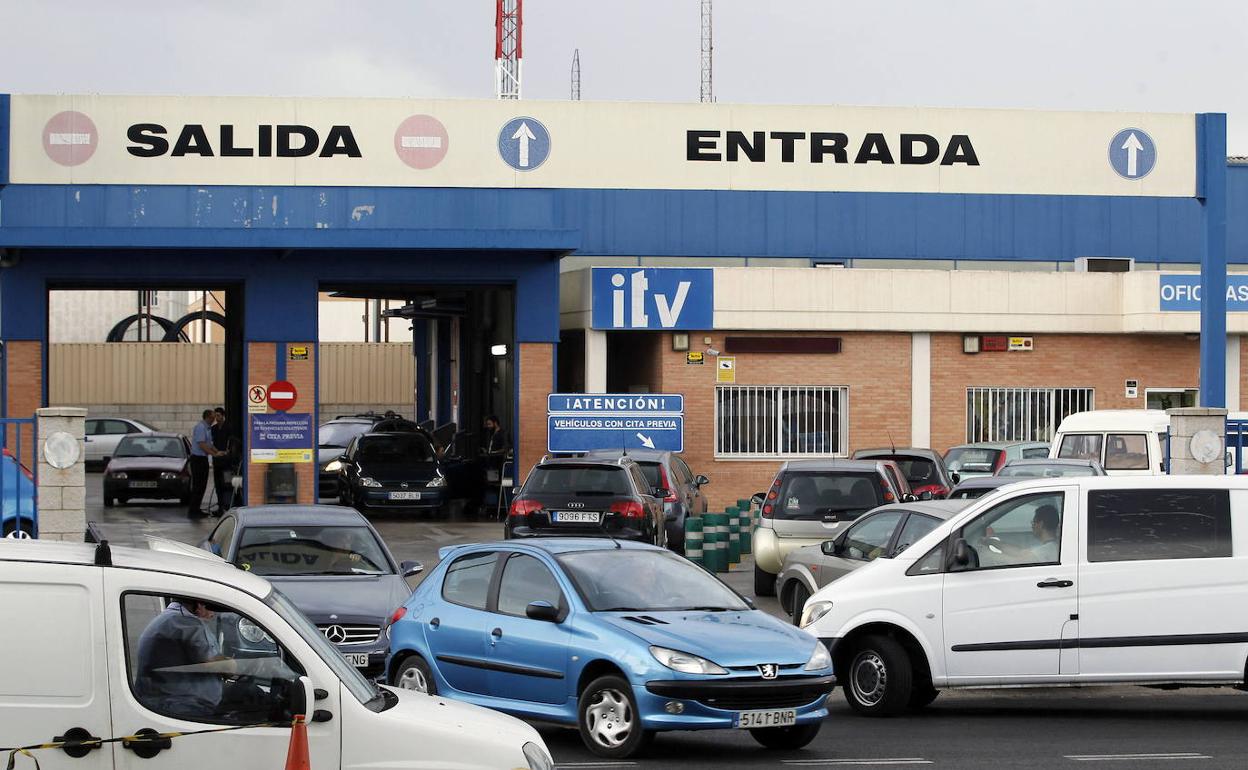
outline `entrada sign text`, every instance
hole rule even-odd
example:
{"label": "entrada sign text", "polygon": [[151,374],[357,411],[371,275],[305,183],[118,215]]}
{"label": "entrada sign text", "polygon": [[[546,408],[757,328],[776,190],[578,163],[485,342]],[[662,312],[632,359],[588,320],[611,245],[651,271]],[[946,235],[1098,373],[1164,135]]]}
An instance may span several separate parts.
{"label": "entrada sign text", "polygon": [[799,152],[812,163],[824,163],[826,158],[835,163],[925,165],[937,162],[943,166],[962,164],[969,166],[981,165],[968,134],[953,134],[944,145],[933,135],[921,133],[903,133],[891,141],[882,133],[868,133],[852,142],[848,134],[836,132],[762,131],[744,132],[740,131],[690,130],[686,132],[686,161],[766,162],[769,154],[784,163],[795,163]]}

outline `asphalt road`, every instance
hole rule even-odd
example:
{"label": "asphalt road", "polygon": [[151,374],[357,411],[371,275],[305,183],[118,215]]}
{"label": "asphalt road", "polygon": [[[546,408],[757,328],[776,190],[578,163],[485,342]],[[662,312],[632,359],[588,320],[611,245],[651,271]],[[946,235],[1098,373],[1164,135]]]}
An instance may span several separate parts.
{"label": "asphalt road", "polygon": [[[587,752],[574,730],[541,728],[559,767],[568,770],[599,768],[778,768],[887,767],[937,765],[961,768],[1052,768],[1107,765],[1123,768],[1248,768],[1248,694],[1228,689],[1156,690],[1119,688],[976,691],[945,693],[924,712],[893,719],[866,719],[852,714],[838,689],[829,702],[831,714],[815,742],[800,752],[770,752],[759,747],[747,733],[730,731],[668,733],[660,736],[646,756],[635,760],[607,762]],[[210,532],[216,520],[187,521],[184,510],[172,503],[138,503],[111,509],[102,509],[99,473],[88,474],[88,521],[99,521],[105,534],[117,544],[140,544],[147,534],[196,544]],[[431,569],[441,546],[501,538],[501,525],[495,521],[423,519],[393,516],[373,520],[398,559],[418,559]],[[745,562],[723,578],[738,591],[751,595],[751,565]],[[779,615],[775,599],[759,599],[760,608]]]}

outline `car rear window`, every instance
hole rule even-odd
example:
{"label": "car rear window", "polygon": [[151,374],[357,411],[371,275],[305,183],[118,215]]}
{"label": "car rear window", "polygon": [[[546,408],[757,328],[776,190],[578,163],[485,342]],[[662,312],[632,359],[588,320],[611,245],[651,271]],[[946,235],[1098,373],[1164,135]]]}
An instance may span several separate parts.
{"label": "car rear window", "polygon": [[1101,448],[1103,440],[1102,434],[1096,433],[1088,434],[1068,434],[1062,437],[1058,453],[1058,458],[1082,459],[1100,461]]}
{"label": "car rear window", "polygon": [[637,464],[647,482],[649,487],[654,488],[662,487],[661,471],[659,463],[638,462]]}
{"label": "car rear window", "polygon": [[973,472],[992,473],[1003,454],[1003,450],[975,447],[958,447],[949,450],[944,459],[948,470],[952,472]]}
{"label": "car rear window", "polygon": [[803,472],[786,474],[779,495],[773,508],[773,517],[779,519],[813,519],[836,514],[841,521],[851,519],[886,502],[880,478],[872,472]]}
{"label": "car rear window", "polygon": [[141,457],[182,458],[186,456],[185,447],[180,438],[136,435],[122,439],[114,453],[114,457],[120,457],[137,458]]}
{"label": "car rear window", "polygon": [[912,488],[935,484],[939,484],[941,480],[935,463],[929,459],[905,455],[880,455],[877,459],[885,459],[894,461],[900,469],[902,474]]}
{"label": "car rear window", "polygon": [[525,494],[613,495],[618,497],[634,494],[627,475],[623,467],[598,465],[561,465],[557,466],[540,466],[534,470],[524,488]]}

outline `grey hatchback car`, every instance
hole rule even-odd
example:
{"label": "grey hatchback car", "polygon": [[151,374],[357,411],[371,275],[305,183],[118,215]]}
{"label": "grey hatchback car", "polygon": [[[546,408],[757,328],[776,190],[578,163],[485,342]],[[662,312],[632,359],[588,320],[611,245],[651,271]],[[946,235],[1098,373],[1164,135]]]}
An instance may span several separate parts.
{"label": "grey hatchback car", "polygon": [[[678,554],[683,552],[686,519],[689,515],[700,516],[707,511],[707,500],[701,489],[711,481],[704,475],[693,473],[680,455],[672,452],[652,450],[629,450],[626,455],[635,462],[653,488],[666,490],[666,495],[662,499],[664,514],[667,546]],[[586,453],[584,457],[592,459],[615,459],[623,456],[624,452],[613,450],[599,450]]]}
{"label": "grey hatchback car", "polygon": [[819,544],[795,549],[786,557],[776,582],[780,603],[794,624],[798,624],[807,599],[818,589],[877,558],[895,556],[971,503],[970,499],[948,500],[943,499],[883,505],[863,515],[835,538]]}

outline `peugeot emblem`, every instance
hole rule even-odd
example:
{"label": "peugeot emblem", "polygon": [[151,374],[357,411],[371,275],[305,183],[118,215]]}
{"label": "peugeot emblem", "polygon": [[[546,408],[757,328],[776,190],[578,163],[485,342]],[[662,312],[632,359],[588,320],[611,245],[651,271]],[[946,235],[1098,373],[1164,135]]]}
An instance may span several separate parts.
{"label": "peugeot emblem", "polygon": [[[324,629],[324,635],[329,641],[335,644],[341,644],[346,642],[347,638],[347,631],[340,625],[335,624],[329,626]],[[764,678],[767,678],[764,674]],[[774,677],[774,672],[772,676]]]}
{"label": "peugeot emblem", "polygon": [[777,677],[779,670],[779,666],[776,664],[760,664],[758,668],[760,672],[762,679],[767,680],[771,680]]}
{"label": "peugeot emblem", "polygon": [[579,509],[585,507],[585,503],[581,502],[569,502],[565,507],[571,508],[575,508]]}
{"label": "peugeot emblem", "polygon": [[405,489],[409,486],[408,482],[402,482],[400,486]]}

